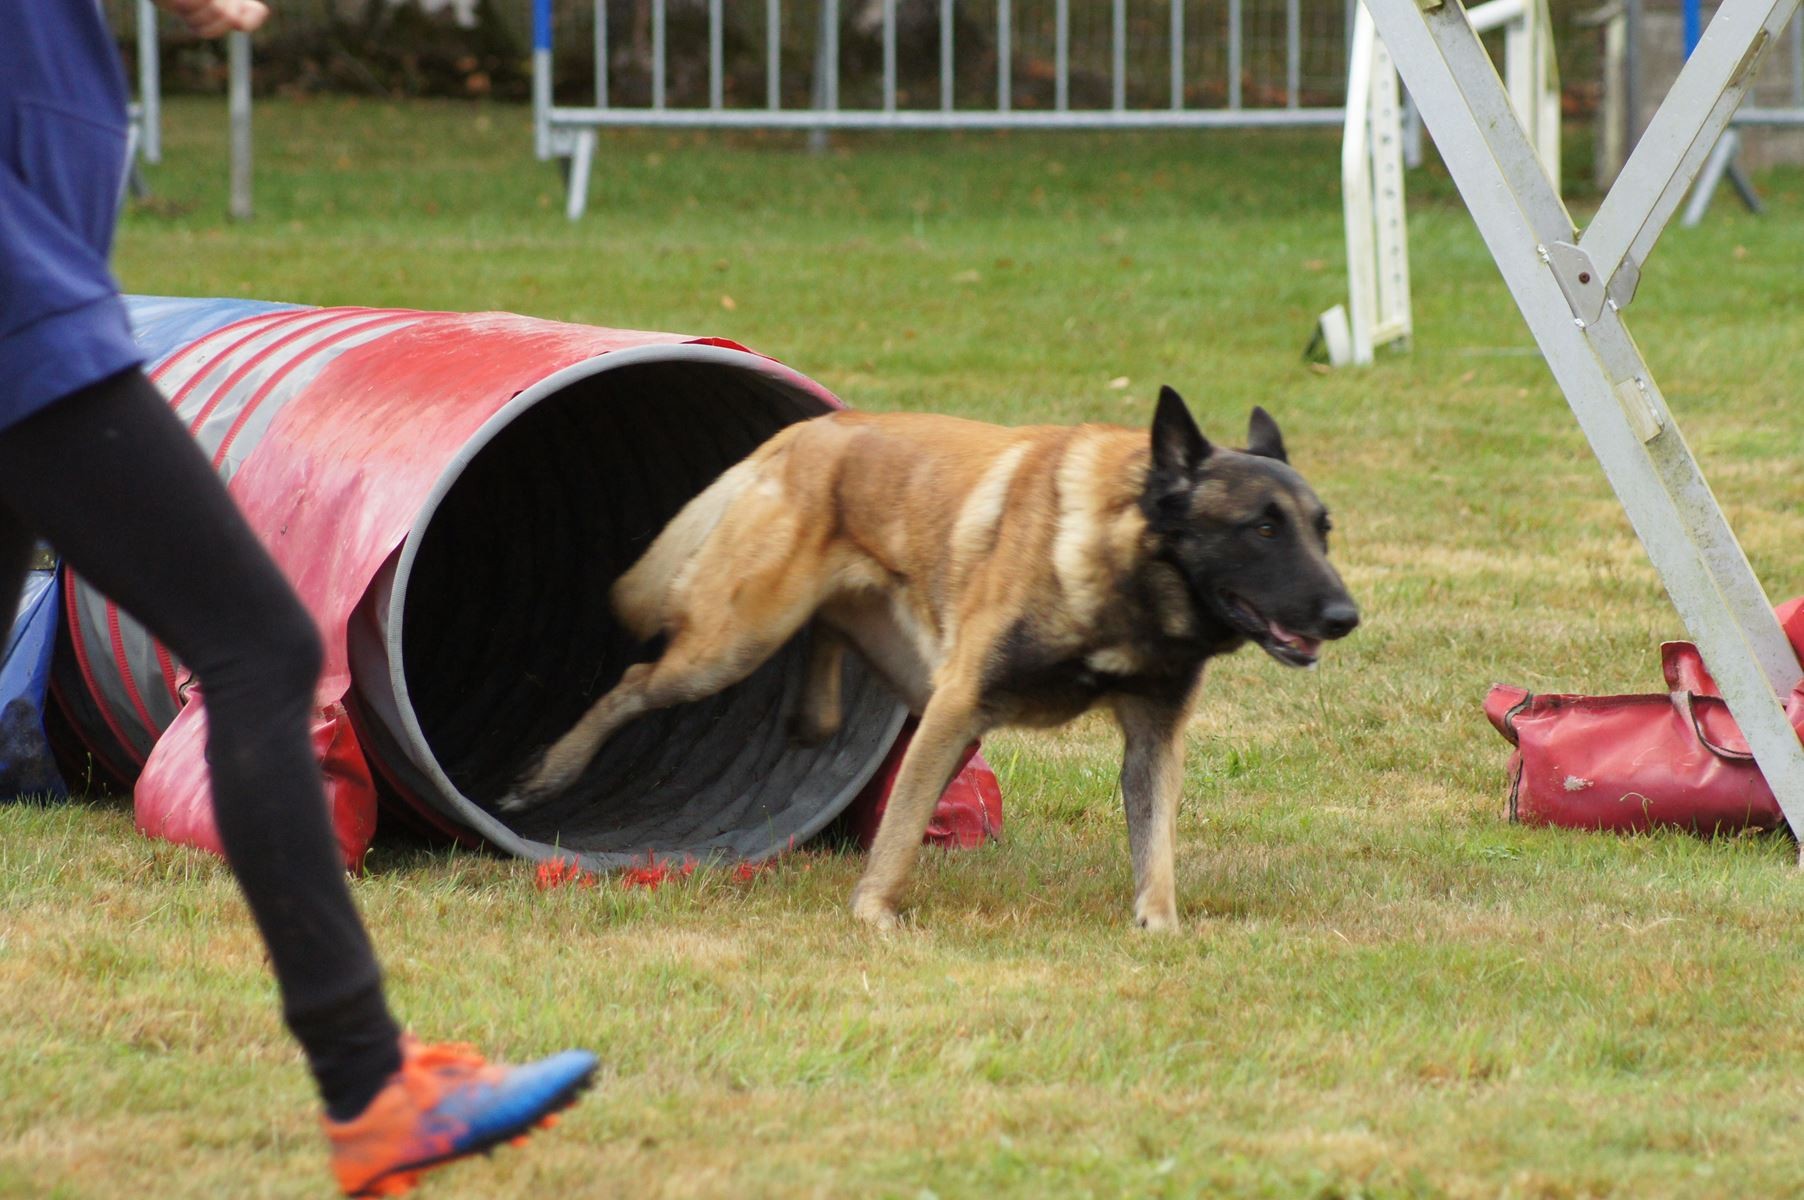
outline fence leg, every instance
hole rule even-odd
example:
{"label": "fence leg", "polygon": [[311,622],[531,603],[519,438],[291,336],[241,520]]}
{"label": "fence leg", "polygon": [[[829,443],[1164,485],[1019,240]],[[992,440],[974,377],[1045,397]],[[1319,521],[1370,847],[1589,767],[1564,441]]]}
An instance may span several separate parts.
{"label": "fence leg", "polygon": [[567,191],[565,215],[571,222],[580,219],[586,211],[594,154],[597,142],[597,131],[593,129],[571,130],[568,156],[565,160],[565,170]]}
{"label": "fence leg", "polygon": [[1621,318],[1647,251],[1676,206],[1676,197],[1702,167],[1701,137],[1721,127],[1747,90],[1759,51],[1797,8],[1799,0],[1725,0],[1585,239],[1581,241],[1458,0],[1365,0],[1510,290],[1675,606],[1700,649],[1793,831],[1804,832],[1804,751],[1779,702],[1804,676],[1762,590]]}
{"label": "fence leg", "polygon": [[251,38],[249,33],[235,32],[228,35],[228,104],[230,131],[230,216],[236,220],[250,220],[254,214],[252,191],[251,62]]}
{"label": "fence leg", "polygon": [[[830,111],[837,107],[837,5],[826,0],[820,0],[815,51],[811,84],[811,107],[818,111]],[[807,145],[810,152],[817,155],[824,153],[830,144],[826,127],[817,127],[810,130]]]}
{"label": "fence leg", "polygon": [[148,196],[149,188],[140,164],[141,128],[135,111],[128,124],[126,161],[127,165],[124,182],[125,194],[135,199],[142,199]]}
{"label": "fence leg", "polygon": [[1757,215],[1764,212],[1764,205],[1736,162],[1740,136],[1733,128],[1724,132],[1711,153],[1693,187],[1681,221],[1683,227],[1690,228],[1700,223],[1723,179],[1727,177],[1749,211]]}

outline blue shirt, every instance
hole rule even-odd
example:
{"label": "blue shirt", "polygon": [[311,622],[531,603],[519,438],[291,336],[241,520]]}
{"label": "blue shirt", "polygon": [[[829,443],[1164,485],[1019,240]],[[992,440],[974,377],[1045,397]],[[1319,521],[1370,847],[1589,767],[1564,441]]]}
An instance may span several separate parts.
{"label": "blue shirt", "polygon": [[69,394],[141,362],[118,289],[107,264],[124,179],[127,143],[126,91],[119,57],[96,0],[0,0],[0,430]]}

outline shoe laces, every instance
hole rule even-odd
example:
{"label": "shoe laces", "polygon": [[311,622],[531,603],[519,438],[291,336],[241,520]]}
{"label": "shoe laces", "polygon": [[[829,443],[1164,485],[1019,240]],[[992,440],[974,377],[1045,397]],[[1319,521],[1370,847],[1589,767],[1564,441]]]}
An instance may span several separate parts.
{"label": "shoe laces", "polygon": [[471,1045],[466,1043],[413,1043],[406,1048],[402,1078],[410,1093],[423,1108],[432,1106],[447,1092],[463,1084],[483,1080],[485,1076],[498,1076],[501,1070],[493,1066]]}

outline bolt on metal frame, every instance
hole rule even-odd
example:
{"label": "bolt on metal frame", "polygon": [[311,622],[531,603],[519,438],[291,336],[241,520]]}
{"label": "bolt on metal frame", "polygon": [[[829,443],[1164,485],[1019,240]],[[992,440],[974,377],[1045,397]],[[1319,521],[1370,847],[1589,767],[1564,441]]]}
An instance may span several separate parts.
{"label": "bolt on metal frame", "polygon": [[1687,628],[1691,633],[1794,832],[1804,832],[1804,751],[1780,704],[1804,676],[1769,604],[1621,316],[1634,298],[1643,263],[1744,96],[1762,56],[1794,14],[1800,0],[1725,0],[1582,237],[1544,171],[1460,0],[1364,0],[1525,320]]}
{"label": "bolt on metal frame", "polygon": [[1109,28],[1109,103],[1101,108],[1073,108],[1070,103],[1071,43],[1069,0],[1055,0],[1054,105],[1051,110],[1023,110],[1015,104],[1013,71],[1014,25],[1012,0],[996,0],[996,68],[994,100],[988,107],[954,107],[955,0],[942,0],[938,7],[938,107],[902,107],[898,101],[896,0],[882,0],[881,106],[874,108],[843,108],[840,99],[839,0],[820,0],[810,108],[781,107],[779,50],[782,33],[782,0],[764,0],[767,81],[764,107],[728,107],[723,88],[723,0],[708,4],[708,104],[695,107],[669,107],[665,87],[668,53],[665,35],[667,0],[650,0],[652,94],[647,105],[609,104],[607,80],[607,0],[595,0],[595,103],[589,107],[557,105],[552,94],[553,0],[534,0],[533,95],[537,157],[566,159],[566,215],[574,221],[585,212],[599,128],[616,127],[803,129],[819,134],[828,130],[1113,129],[1230,128],[1339,125],[1344,109],[1301,104],[1301,0],[1285,0],[1285,96],[1281,105],[1251,107],[1243,95],[1244,0],[1227,0],[1224,35],[1227,70],[1225,107],[1201,108],[1185,104],[1185,0],[1168,0],[1171,43],[1169,105],[1136,107],[1128,105],[1127,0],[1111,0]]}

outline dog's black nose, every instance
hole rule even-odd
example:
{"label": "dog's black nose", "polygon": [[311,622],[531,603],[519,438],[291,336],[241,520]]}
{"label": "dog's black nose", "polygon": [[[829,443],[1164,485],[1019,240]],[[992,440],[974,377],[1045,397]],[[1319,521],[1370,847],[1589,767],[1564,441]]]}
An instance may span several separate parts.
{"label": "dog's black nose", "polygon": [[1360,619],[1358,611],[1350,601],[1335,601],[1324,606],[1320,619],[1320,628],[1324,636],[1331,639],[1336,639],[1346,636],[1358,626]]}

